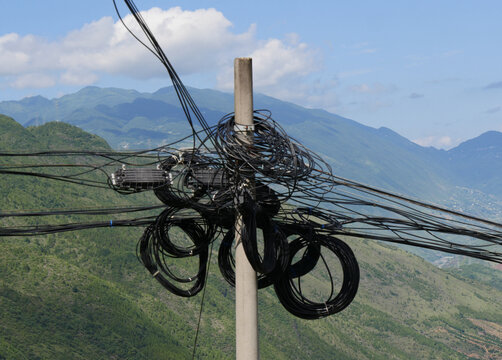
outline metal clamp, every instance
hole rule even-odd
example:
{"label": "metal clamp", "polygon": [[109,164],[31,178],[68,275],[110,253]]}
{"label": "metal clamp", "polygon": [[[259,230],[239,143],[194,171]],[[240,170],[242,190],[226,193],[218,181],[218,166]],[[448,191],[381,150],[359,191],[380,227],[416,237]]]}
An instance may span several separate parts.
{"label": "metal clamp", "polygon": [[237,132],[246,132],[253,131],[254,133],[255,127],[254,125],[248,125],[234,124],[234,131]]}

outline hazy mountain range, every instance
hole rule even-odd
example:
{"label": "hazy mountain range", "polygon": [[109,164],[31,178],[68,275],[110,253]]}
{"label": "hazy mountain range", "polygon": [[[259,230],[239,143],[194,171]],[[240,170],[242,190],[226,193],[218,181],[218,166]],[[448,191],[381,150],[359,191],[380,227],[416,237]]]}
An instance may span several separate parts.
{"label": "hazy mountain range", "polygon": [[[430,201],[439,202],[461,210],[499,217],[500,215],[496,209],[502,199],[502,133],[491,131],[447,151],[421,147],[387,128],[372,128],[322,110],[305,108],[256,93],[254,101],[256,109],[270,109],[273,117],[289,134],[328,159],[337,175]],[[49,121],[60,121],[75,125],[86,131],[103,137],[113,148],[125,149],[151,148],[174,141],[189,133],[187,124],[172,87],[163,88],[153,93],[141,93],[136,91],[113,88],[86,87],[76,93],[49,100],[40,96],[29,97],[21,100],[0,102],[0,113],[10,116],[25,126],[40,125]],[[223,115],[233,111],[233,95],[213,90],[203,90],[191,88],[190,92],[209,123],[214,125]]]}

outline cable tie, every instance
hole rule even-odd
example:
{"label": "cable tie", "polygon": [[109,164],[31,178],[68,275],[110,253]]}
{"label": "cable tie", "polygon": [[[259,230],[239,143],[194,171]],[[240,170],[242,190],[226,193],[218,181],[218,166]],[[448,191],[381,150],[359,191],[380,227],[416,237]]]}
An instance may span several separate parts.
{"label": "cable tie", "polygon": [[325,301],[324,303],[326,311],[326,313],[329,313],[328,306],[327,308],[327,304]]}
{"label": "cable tie", "polygon": [[151,275],[154,277],[156,277],[160,272],[158,269],[156,272]]}
{"label": "cable tie", "polygon": [[325,228],[325,224],[322,224],[321,227],[321,229],[324,229]]}
{"label": "cable tie", "polygon": [[113,227],[113,220],[110,220],[110,227]]}

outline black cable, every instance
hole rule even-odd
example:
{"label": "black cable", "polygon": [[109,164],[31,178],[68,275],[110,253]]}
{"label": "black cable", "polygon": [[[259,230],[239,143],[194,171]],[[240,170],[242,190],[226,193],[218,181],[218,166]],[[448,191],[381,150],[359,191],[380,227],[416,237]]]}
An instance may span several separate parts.
{"label": "black cable", "polygon": [[[207,282],[208,278],[206,275],[204,286],[203,288],[201,301],[198,320],[197,325],[196,333],[194,341],[192,356],[192,360],[195,359],[196,349],[199,334],[201,321],[206,291],[207,287]],[[213,243],[212,241],[211,246],[209,252],[209,257],[207,267],[207,273],[209,273],[209,267],[210,267],[213,248]]]}

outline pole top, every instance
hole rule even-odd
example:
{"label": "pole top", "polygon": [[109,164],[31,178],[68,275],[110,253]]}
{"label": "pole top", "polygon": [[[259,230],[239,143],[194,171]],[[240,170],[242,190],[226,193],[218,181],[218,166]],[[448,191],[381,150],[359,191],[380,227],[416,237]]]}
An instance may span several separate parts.
{"label": "pole top", "polygon": [[253,92],[252,69],[252,59],[249,57],[242,57],[240,58],[235,58],[234,63],[234,95],[235,117],[235,124],[240,125],[248,126],[247,132],[254,125],[253,114]]}

